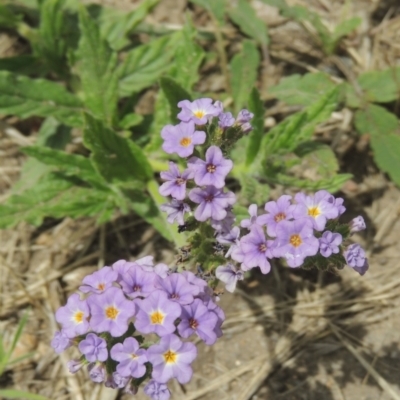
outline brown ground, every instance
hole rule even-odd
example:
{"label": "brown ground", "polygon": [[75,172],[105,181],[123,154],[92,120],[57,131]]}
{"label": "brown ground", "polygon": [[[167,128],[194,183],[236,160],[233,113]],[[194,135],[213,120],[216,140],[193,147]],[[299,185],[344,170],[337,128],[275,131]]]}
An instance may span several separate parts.
{"label": "brown ground", "polygon": [[[374,166],[366,137],[359,138],[352,128],[352,110],[342,109],[334,114],[330,122],[316,133],[332,145],[339,157],[342,171],[354,173],[354,179],[343,187],[348,220],[360,213],[366,219],[369,229],[353,238],[369,250],[370,270],[363,278],[347,268],[336,275],[276,268],[267,277],[254,273],[234,295],[224,294],[221,303],[227,315],[224,337],[213,347],[199,345],[200,355],[194,366],[194,379],[184,387],[172,383],[173,399],[244,400],[248,399],[295,400],[371,400],[400,399],[400,251],[398,244],[400,232],[400,191]],[[99,229],[92,219],[48,221],[38,229],[21,223],[15,230],[1,231],[0,329],[8,343],[24,311],[29,313],[29,321],[14,356],[35,351],[29,359],[12,367],[0,379],[0,387],[6,385],[44,395],[52,399],[88,400],[130,398],[90,382],[84,372],[70,376],[64,364],[73,355],[68,351],[59,358],[50,347],[49,342],[56,328],[53,313],[76,288],[83,276],[101,266],[122,258],[133,258],[154,253],[159,261],[172,262],[173,250],[154,230],[133,216],[120,218]],[[328,25],[352,16],[362,16],[363,22],[356,34],[344,40],[340,49],[341,56],[326,58],[309,36],[295,23],[285,21],[271,8],[258,1],[253,2],[258,14],[270,27],[271,40],[270,63],[265,62],[260,73],[259,87],[269,107],[267,124],[272,125],[289,111],[267,95],[266,89],[285,75],[319,69],[352,78],[361,72],[399,64],[400,9],[398,1],[360,0],[291,0],[290,4],[307,5],[320,13]],[[8,198],[10,186],[18,178],[24,158],[19,151],[20,146],[33,143],[39,121],[33,119],[23,122],[10,118],[0,121],[0,199]],[[148,23],[180,26],[186,2],[182,0],[162,0],[148,19]],[[209,66],[201,90],[219,90],[223,82],[218,66]],[[7,56],[24,50],[15,38],[4,34],[0,38],[0,55]],[[195,6],[190,11],[200,26],[213,27],[206,14]],[[125,9],[133,8],[139,1],[109,0],[101,3]],[[234,49],[235,31],[232,25],[227,28],[228,50]]]}

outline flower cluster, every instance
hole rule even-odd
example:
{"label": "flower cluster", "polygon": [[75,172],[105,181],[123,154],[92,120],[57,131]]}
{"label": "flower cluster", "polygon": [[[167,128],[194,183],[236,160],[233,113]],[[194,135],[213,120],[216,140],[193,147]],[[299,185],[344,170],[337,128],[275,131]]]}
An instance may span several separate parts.
{"label": "flower cluster", "polygon": [[[215,304],[212,291],[204,280],[189,271],[178,273],[171,270],[164,264],[153,265],[152,257],[146,257],[133,262],[121,260],[109,267],[105,267],[84,278],[79,288],[80,294],[74,293],[68,299],[66,305],[56,311],[56,320],[63,328],[55,334],[52,343],[54,350],[59,353],[76,344],[81,354],[80,359],[69,361],[69,369],[73,374],[86,364],[92,382],[104,382],[106,386],[114,388],[124,388],[127,393],[135,394],[140,384],[147,381],[143,391],[154,400],[162,399],[166,400],[171,396],[166,383],[175,377],[181,385],[191,380],[192,372],[191,364],[197,355],[197,348],[192,342],[183,340],[195,335],[208,345],[212,345],[222,335],[221,326],[225,318],[222,309]],[[146,338],[149,333],[158,340]]]}

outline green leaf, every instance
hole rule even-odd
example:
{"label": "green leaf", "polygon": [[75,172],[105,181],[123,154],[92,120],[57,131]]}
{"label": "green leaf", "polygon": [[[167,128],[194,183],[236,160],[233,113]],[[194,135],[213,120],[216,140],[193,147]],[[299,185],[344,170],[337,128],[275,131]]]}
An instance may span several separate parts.
{"label": "green leaf", "polygon": [[80,155],[70,154],[63,151],[50,149],[50,148],[35,146],[22,148],[23,153],[35,158],[42,163],[48,165],[53,166],[62,171],[68,176],[75,176],[91,184],[95,187],[106,188],[106,183],[102,177],[97,172],[89,159]]}
{"label": "green leaf", "polygon": [[343,37],[348,35],[360,25],[363,19],[356,17],[343,21],[336,26],[333,33],[333,41],[336,43]]}
{"label": "green leaf", "polygon": [[306,106],[317,101],[328,92],[334,89],[336,85],[329,77],[327,74],[320,72],[316,73],[309,73],[302,76],[298,74],[296,74],[283,78],[278,85],[269,88],[268,91],[282,101],[289,105],[301,105]]}
{"label": "green leaf", "polygon": [[100,30],[102,37],[106,39],[113,50],[119,51],[130,43],[130,42],[127,36],[134,31],[137,26],[148,14],[151,10],[160,0],[143,0],[136,9],[127,13],[126,11],[118,10],[114,8],[102,7],[101,6],[99,20]]}
{"label": "green leaf", "polygon": [[199,75],[198,71],[206,53],[203,50],[195,41],[197,31],[195,27],[189,19],[187,19],[183,29],[180,33],[181,36],[174,54],[172,67],[169,72],[169,75],[173,78],[185,89],[190,93],[193,85],[199,81]]}
{"label": "green leaf", "polygon": [[0,4],[0,27],[5,28],[11,29],[15,29],[22,18],[14,12],[8,7],[5,5]]}
{"label": "green leaf", "polygon": [[85,98],[85,104],[95,117],[106,122],[108,126],[113,126],[115,122],[117,106],[119,73],[116,68],[117,62],[117,53],[113,52],[105,40],[101,38],[98,26],[95,23],[89,16],[84,7],[81,7],[79,14],[79,23],[82,36],[79,43],[79,54],[80,58],[79,71]]}
{"label": "green leaf", "polygon": [[91,158],[97,171],[110,183],[122,183],[129,184],[135,181],[147,181],[153,178],[153,174],[152,169],[142,149],[129,139],[118,136],[116,133],[107,127],[100,121],[86,113],[86,125],[83,138],[85,146],[92,151]]}
{"label": "green leaf", "polygon": [[395,67],[380,71],[371,71],[361,74],[358,79],[359,85],[363,91],[363,97],[366,102],[380,102],[384,103],[394,101],[398,99],[400,95],[400,67]]}
{"label": "green leaf", "polygon": [[12,389],[0,389],[0,396],[1,396],[5,399],[9,399],[28,400],[50,400],[50,399],[44,396],[24,391]]}
{"label": "green leaf", "polygon": [[120,77],[119,84],[119,95],[123,97],[129,96],[140,91],[145,88],[153,85],[170,66],[179,38],[181,38],[181,33],[179,33],[163,37],[153,40],[148,44],[142,45],[126,53],[126,57],[122,63],[118,68],[118,73]]}
{"label": "green leaf", "polygon": [[235,107],[235,111],[237,112],[247,104],[249,97],[257,78],[257,70],[259,63],[259,55],[256,47],[253,42],[247,40],[243,40],[243,47],[242,51],[234,56],[231,62],[231,77],[232,91]]}
{"label": "green leaf", "polygon": [[168,77],[164,77],[160,79],[160,84],[161,88],[165,95],[168,101],[170,108],[170,118],[171,122],[176,123],[178,122],[177,115],[180,111],[177,105],[179,101],[186,100],[191,100],[190,94],[173,79]]}
{"label": "green leaf", "polygon": [[226,10],[226,0],[191,0],[189,1],[200,6],[207,10],[210,13],[215,17],[220,24],[224,24],[224,18]]}
{"label": "green leaf", "polygon": [[47,68],[43,64],[37,57],[30,55],[22,55],[18,56],[3,58],[0,59],[0,70],[12,72],[17,74],[28,75],[44,76],[47,72]]}
{"label": "green leaf", "polygon": [[22,118],[26,118],[32,116],[40,116],[42,117],[53,116],[68,125],[79,127],[83,125],[82,110],[82,105],[79,99],[71,93],[67,92],[61,85],[53,82],[41,79],[34,79],[4,71],[0,71],[0,113],[5,114],[13,114]]}
{"label": "green leaf", "polygon": [[253,176],[249,174],[241,174],[238,176],[241,187],[240,196],[239,200],[241,204],[246,206],[252,203],[263,204],[269,199],[270,193],[270,188],[268,184],[262,183],[257,179]]}
{"label": "green leaf", "polygon": [[385,109],[379,106],[370,104],[365,110],[358,110],[355,115],[355,125],[358,131],[363,134],[369,134],[371,137],[371,146],[373,150],[374,158],[379,168],[388,174],[394,183],[400,186],[400,137],[399,122],[395,115],[389,112]]}
{"label": "green leaf", "polygon": [[252,122],[253,129],[248,136],[249,137],[247,145],[246,154],[246,166],[250,165],[256,157],[260,148],[261,143],[264,132],[264,118],[265,110],[258,91],[256,88],[253,88],[249,100],[249,109],[254,115]]}
{"label": "green leaf", "polygon": [[269,43],[269,38],[266,24],[258,18],[256,12],[249,3],[245,0],[238,0],[237,6],[229,8],[228,11],[230,17],[236,25],[238,25],[243,32],[250,37],[254,39],[262,46],[266,47]]}
{"label": "green leaf", "polygon": [[65,0],[45,0],[41,2],[40,9],[40,23],[37,38],[33,42],[34,51],[38,58],[43,60],[45,64],[47,64],[50,69],[63,76],[69,75],[66,60],[67,43],[64,39],[65,29],[65,17],[63,11]]}
{"label": "green leaf", "polygon": [[130,114],[125,115],[121,121],[119,123],[119,127],[121,127],[123,129],[128,129],[134,126],[140,125],[140,124],[143,120],[143,116],[138,114],[132,113],[128,113]]}

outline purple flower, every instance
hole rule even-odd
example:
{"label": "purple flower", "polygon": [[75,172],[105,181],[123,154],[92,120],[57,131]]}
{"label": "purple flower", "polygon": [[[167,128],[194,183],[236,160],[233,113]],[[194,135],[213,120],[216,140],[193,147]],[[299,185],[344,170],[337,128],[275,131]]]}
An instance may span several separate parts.
{"label": "purple flower", "polygon": [[351,244],[344,253],[344,256],[348,265],[361,275],[365,274],[369,267],[368,261],[365,256],[365,252],[363,248],[358,244]]}
{"label": "purple flower", "polygon": [[181,306],[177,303],[168,299],[167,294],[161,290],[157,290],[145,299],[137,302],[138,309],[139,309],[136,317],[135,326],[138,331],[145,334],[154,332],[160,336],[163,336],[175,332],[175,327],[174,323],[181,313]]}
{"label": "purple flower", "polygon": [[235,123],[235,119],[230,112],[226,112],[228,113],[221,113],[219,116],[218,124],[220,128],[224,129],[230,127]]}
{"label": "purple flower", "polygon": [[124,274],[121,281],[119,282],[125,294],[132,298],[141,297],[145,297],[149,295],[154,289],[154,283],[157,275],[152,272],[147,272],[142,269],[139,265],[134,265],[127,269]]}
{"label": "purple flower", "polygon": [[153,364],[152,378],[159,383],[166,383],[169,379],[176,378],[180,384],[184,384],[189,382],[192,376],[192,370],[189,364],[197,357],[197,351],[196,346],[192,343],[183,343],[174,333],[161,338],[159,344],[152,345],[148,350],[148,360]]}
{"label": "purple flower", "polygon": [[131,376],[135,378],[139,378],[143,376],[146,372],[146,368],[144,364],[148,361],[145,349],[139,349],[140,346],[136,339],[132,337],[127,337],[123,343],[118,343],[114,345],[111,349],[110,353],[112,359],[119,362],[116,369],[119,374],[123,377],[127,377]]}
{"label": "purple flower", "polygon": [[184,215],[186,212],[190,212],[190,208],[188,204],[182,202],[174,199],[172,199],[171,203],[167,203],[160,206],[160,210],[163,211],[167,213],[167,221],[172,224],[176,221],[177,221],[178,225],[184,225]]}
{"label": "purple flower", "polygon": [[191,304],[183,307],[181,317],[180,316],[181,321],[178,327],[178,331],[181,337],[186,338],[195,333],[208,345],[214,344],[217,338],[214,329],[217,323],[218,319],[217,315],[213,312],[209,311],[200,299],[195,299]]}
{"label": "purple flower", "polygon": [[175,163],[171,162],[169,164],[169,171],[161,172],[160,175],[162,179],[168,181],[161,185],[159,189],[159,193],[165,197],[169,195],[178,200],[183,200],[186,195],[186,184],[187,180],[193,178],[193,172],[188,169],[180,173],[178,167]]}
{"label": "purple flower", "polygon": [[220,232],[216,237],[217,242],[224,245],[229,245],[230,247],[228,251],[225,255],[225,257],[229,257],[236,246],[238,246],[239,242],[240,232],[240,228],[238,227],[233,227],[228,233]]}
{"label": "purple flower", "polygon": [[218,115],[223,112],[224,108],[223,104],[222,102],[217,100],[218,101],[215,101],[213,105],[214,105],[214,107],[218,109],[219,113]]}
{"label": "purple flower", "polygon": [[152,256],[145,256],[135,261],[135,263],[140,265],[144,271],[151,272],[153,271],[154,262],[153,261],[154,257]]}
{"label": "purple flower", "polygon": [[273,251],[275,257],[284,257],[290,267],[299,267],[303,262],[305,257],[314,255],[318,252],[319,246],[319,240],[313,236],[312,222],[304,218],[300,220],[290,221],[283,221],[276,226],[276,233],[277,237],[275,243],[275,247]]}
{"label": "purple flower", "polygon": [[236,124],[238,125],[242,125],[246,123],[249,123],[250,121],[254,116],[255,115],[246,109],[242,109],[241,112],[240,110],[236,119]]}
{"label": "purple flower", "polygon": [[193,273],[189,271],[183,271],[179,274],[182,275],[186,279],[189,284],[196,286],[199,290],[200,291],[204,291],[205,288],[208,287],[207,282],[200,278],[199,278]]}
{"label": "purple flower", "polygon": [[240,241],[240,247],[244,255],[242,267],[243,270],[248,270],[254,267],[260,267],[263,274],[269,273],[271,267],[268,259],[273,257],[271,250],[271,247],[274,241],[266,240],[264,232],[262,228],[258,225],[254,225],[251,229],[250,233],[242,237]]}
{"label": "purple flower", "polygon": [[95,333],[89,333],[84,340],[79,343],[78,347],[80,351],[86,358],[89,362],[102,361],[106,361],[108,357],[107,345],[106,341],[102,338],[98,337]]}
{"label": "purple flower", "polygon": [[135,315],[135,303],[126,299],[121,289],[115,287],[111,287],[101,294],[92,294],[88,299],[91,315],[90,325],[93,331],[100,333],[103,332],[109,332],[113,337],[118,337],[124,334],[128,328],[128,320]]}
{"label": "purple flower", "polygon": [[320,247],[320,253],[325,257],[330,257],[332,253],[335,254],[339,253],[339,246],[342,242],[342,236],[338,233],[333,233],[329,231],[325,231],[319,239]]}
{"label": "purple flower", "polygon": [[217,267],[216,272],[215,274],[217,278],[226,284],[225,289],[231,293],[235,291],[236,285],[238,280],[243,280],[244,276],[243,271],[239,270],[238,272],[236,269],[232,264],[228,264],[225,266],[221,266]]}
{"label": "purple flower", "polygon": [[224,193],[223,191],[212,186],[208,186],[203,189],[197,188],[192,189],[189,193],[189,198],[194,202],[199,204],[194,215],[197,220],[203,222],[210,218],[217,220],[223,220],[227,215],[226,208],[236,202],[235,194],[231,192]]}
{"label": "purple flower", "polygon": [[352,234],[366,229],[366,225],[364,220],[362,216],[357,216],[356,218],[352,219],[349,224],[350,229],[350,233]]}
{"label": "purple flower", "polygon": [[293,211],[293,217],[296,219],[305,217],[312,221],[314,229],[320,231],[324,230],[327,219],[333,219],[338,217],[339,211],[335,204],[335,199],[330,193],[324,190],[317,191],[314,196],[307,196],[303,193],[297,193],[295,197],[297,204]]}
{"label": "purple flower", "polygon": [[51,342],[51,346],[52,346],[55,352],[59,354],[68,348],[72,346],[72,341],[66,335],[63,330],[59,331],[56,331],[53,338]]}
{"label": "purple flower", "polygon": [[198,287],[189,283],[184,276],[179,273],[174,273],[163,279],[159,279],[155,286],[162,290],[167,294],[169,299],[183,305],[189,304],[193,302],[194,296],[198,295],[200,291]]}
{"label": "purple flower", "polygon": [[71,374],[75,374],[77,372],[86,364],[86,360],[81,359],[83,360],[70,360],[67,362],[67,366],[68,370]]}
{"label": "purple flower", "polygon": [[86,300],[80,300],[80,296],[77,294],[72,294],[68,299],[66,305],[58,309],[56,313],[55,312],[56,321],[62,325],[64,334],[69,338],[73,338],[76,336],[84,334],[88,331],[89,325],[88,319],[89,317],[89,308]]}
{"label": "purple flower", "polygon": [[121,375],[117,372],[114,372],[112,375],[112,379],[113,383],[111,387],[114,388],[123,388],[127,385],[130,378],[129,377],[125,377]]}
{"label": "purple flower", "polygon": [[113,270],[113,268],[106,266],[95,272],[91,274],[84,277],[82,281],[83,285],[78,288],[84,293],[101,293],[107,289],[112,286],[113,282],[117,280],[118,276],[117,272]]}
{"label": "purple flower", "polygon": [[210,311],[214,312],[217,316],[218,319],[214,331],[216,334],[217,338],[221,337],[223,334],[221,327],[225,319],[225,315],[222,309],[218,306],[216,304],[211,297],[207,297],[206,299],[202,299],[204,304],[208,309]]}
{"label": "purple flower", "polygon": [[197,125],[205,125],[210,117],[218,116],[221,112],[220,107],[213,105],[211,98],[202,98],[191,102],[187,100],[180,101],[177,106],[182,109],[180,113],[177,116],[178,119],[185,122],[191,121]]}
{"label": "purple flower", "polygon": [[225,186],[225,178],[232,168],[234,163],[230,160],[223,157],[221,149],[216,146],[210,146],[206,152],[205,161],[195,157],[188,161],[189,169],[194,172],[194,181],[199,186],[214,186],[219,189]]}
{"label": "purple flower", "polygon": [[146,385],[144,388],[144,392],[147,396],[151,397],[151,400],[169,400],[171,393],[168,388],[166,384],[159,383],[154,380],[150,380]]}
{"label": "purple flower", "polygon": [[181,157],[188,157],[193,153],[195,145],[203,144],[206,139],[206,134],[202,131],[196,131],[195,128],[194,122],[182,122],[175,126],[171,125],[167,125],[161,130],[161,135],[164,140],[162,147],[165,152],[169,154],[177,153]]}
{"label": "purple flower", "polygon": [[228,207],[225,209],[227,213],[224,219],[218,221],[213,219],[211,219],[210,223],[213,228],[217,231],[223,234],[226,234],[230,232],[236,219],[235,215],[232,211],[232,207]]}
{"label": "purple flower", "polygon": [[243,219],[241,222],[241,227],[249,229],[255,224],[258,223],[257,220],[258,206],[255,204],[251,204],[248,209],[249,215],[250,215],[250,219]]}
{"label": "purple flower", "polygon": [[334,204],[338,211],[338,215],[342,215],[346,210],[346,208],[342,205],[344,201],[342,198],[336,198]]}
{"label": "purple flower", "polygon": [[268,235],[272,237],[276,237],[276,228],[278,224],[282,221],[287,220],[293,218],[292,212],[296,206],[291,205],[291,196],[287,195],[281,195],[276,202],[274,201],[267,202],[265,205],[265,209],[267,212],[267,214],[262,215],[257,218],[257,224],[266,225]]}
{"label": "purple flower", "polygon": [[163,278],[163,279],[167,277],[170,271],[169,267],[166,264],[160,263],[156,265],[155,264],[154,271],[159,277]]}
{"label": "purple flower", "polygon": [[106,379],[106,371],[104,365],[101,363],[93,363],[88,365],[88,370],[90,379],[94,382],[99,383],[104,382]]}
{"label": "purple flower", "polygon": [[118,274],[117,281],[118,283],[122,280],[124,275],[129,268],[137,266],[138,265],[134,262],[130,262],[125,260],[119,260],[112,265],[112,269]]}

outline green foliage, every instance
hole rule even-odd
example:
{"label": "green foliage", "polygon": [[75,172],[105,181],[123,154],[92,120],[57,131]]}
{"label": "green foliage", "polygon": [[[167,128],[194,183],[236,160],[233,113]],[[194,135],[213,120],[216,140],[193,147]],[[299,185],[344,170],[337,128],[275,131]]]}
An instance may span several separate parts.
{"label": "green foliage", "polygon": [[204,8],[215,17],[217,21],[221,24],[223,24],[226,11],[226,5],[227,1],[225,0],[191,0],[189,1],[200,6]]}
{"label": "green foliage", "polygon": [[79,73],[82,83],[85,104],[95,117],[105,121],[109,126],[113,126],[116,121],[116,114],[118,94],[118,89],[119,73],[117,69],[117,53],[113,52],[106,41],[101,38],[99,28],[91,18],[85,8],[81,7],[79,14],[79,24],[82,35],[79,44],[79,54],[80,60]]}
{"label": "green foliage", "polygon": [[331,80],[327,74],[320,72],[316,73],[309,73],[304,75],[294,74],[288,77],[282,79],[278,85],[269,88],[268,91],[282,101],[289,105],[301,105],[306,106],[319,100],[322,96],[336,87],[336,84]]}
{"label": "green foliage", "polygon": [[238,25],[242,32],[254,39],[262,46],[266,47],[269,43],[269,39],[267,27],[265,23],[259,19],[258,19],[255,11],[249,3],[245,0],[239,0],[236,6],[232,6],[228,9],[228,13],[233,22]]}
{"label": "green foliage", "polygon": [[366,108],[357,111],[355,117],[355,126],[360,133],[370,135],[371,141],[371,146],[374,152],[374,158],[379,168],[388,173],[391,178],[396,184],[400,186],[400,137],[399,122],[395,115],[380,106],[370,104]]}
{"label": "green foliage", "polygon": [[32,393],[19,390],[9,389],[0,389],[0,396],[5,399],[15,399],[22,400],[20,399],[33,400],[50,400],[50,399],[41,395],[35,394]]}
{"label": "green foliage", "polygon": [[248,40],[243,40],[243,47],[242,51],[234,56],[230,64],[231,70],[231,78],[232,92],[235,104],[235,111],[237,112],[247,104],[251,91],[257,79],[257,71],[260,59],[257,48],[253,42]]}
{"label": "green foliage", "polygon": [[0,71],[0,113],[5,114],[13,114],[23,118],[35,115],[44,117],[53,116],[65,123],[72,126],[83,126],[82,110],[83,110],[81,101],[75,96],[64,89],[60,84],[42,79],[31,79],[25,76],[19,75],[4,71]]}

